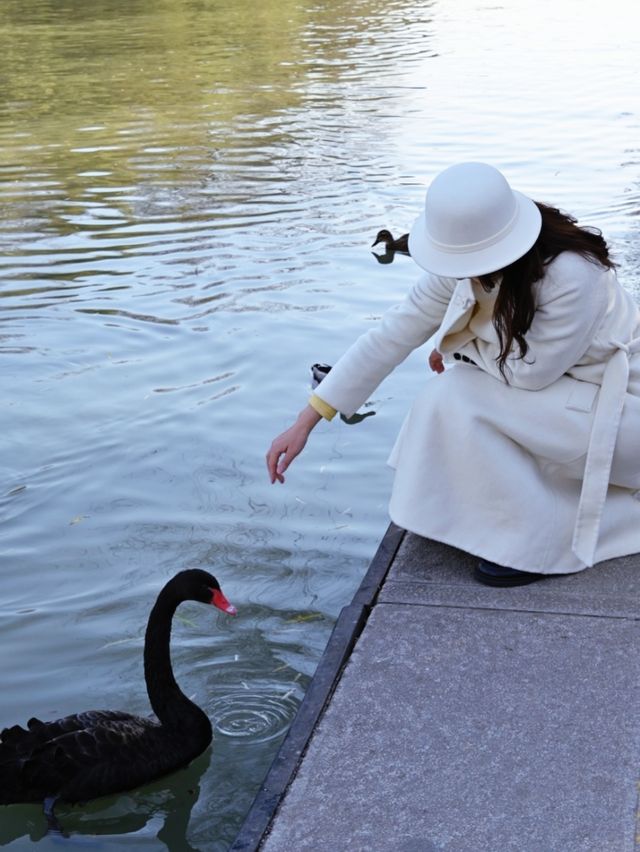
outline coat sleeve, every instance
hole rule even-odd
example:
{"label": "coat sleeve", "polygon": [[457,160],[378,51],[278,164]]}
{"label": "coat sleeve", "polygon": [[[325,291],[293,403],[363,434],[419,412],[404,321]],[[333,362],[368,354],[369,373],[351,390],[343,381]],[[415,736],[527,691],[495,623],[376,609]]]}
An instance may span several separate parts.
{"label": "coat sleeve", "polygon": [[[510,385],[529,390],[538,390],[550,385],[577,364],[589,348],[607,310],[608,292],[606,276],[612,274],[598,265],[573,254],[564,253],[549,266],[547,273],[538,286],[537,305],[532,323],[525,336],[529,349],[522,359],[517,343],[506,362],[506,375]],[[464,348],[464,352],[480,367],[504,382],[497,363],[499,349],[496,343],[490,343],[477,338]]]}
{"label": "coat sleeve", "polygon": [[387,311],[377,325],[359,337],[337,362],[315,391],[315,395],[344,415],[351,416],[367,400],[384,378],[416,348],[422,345],[435,333],[443,318],[456,283],[455,279],[443,278],[431,275],[424,275],[416,283],[404,301]]}

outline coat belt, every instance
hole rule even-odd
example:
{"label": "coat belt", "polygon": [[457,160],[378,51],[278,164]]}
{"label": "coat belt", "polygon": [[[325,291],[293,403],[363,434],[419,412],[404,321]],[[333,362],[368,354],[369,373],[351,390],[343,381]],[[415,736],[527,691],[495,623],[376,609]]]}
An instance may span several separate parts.
{"label": "coat belt", "polygon": [[640,338],[635,338],[627,343],[612,342],[616,350],[605,367],[590,436],[582,487],[573,537],[572,550],[581,561],[590,566],[594,564],[601,520],[608,489],[611,467],[628,384],[630,367],[629,362],[630,356],[640,351]]}

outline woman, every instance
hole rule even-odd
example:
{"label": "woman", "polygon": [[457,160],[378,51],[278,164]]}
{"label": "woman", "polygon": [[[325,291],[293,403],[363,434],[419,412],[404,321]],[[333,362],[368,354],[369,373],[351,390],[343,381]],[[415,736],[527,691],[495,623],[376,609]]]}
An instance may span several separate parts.
{"label": "woman", "polygon": [[333,368],[291,428],[275,439],[266,457],[271,481],[284,482],[284,473],[321,417],[353,413],[408,353],[435,335],[430,365],[439,375],[425,384],[404,423],[389,460],[396,471],[389,512],[395,523],[420,535],[450,544],[481,557],[474,575],[488,585],[522,585],[550,575],[579,571],[601,560],[640,551],[640,314],[634,300],[618,283],[606,244],[599,231],[578,227],[573,218],[512,190],[500,172],[485,163],[462,163],[440,173],[428,189],[424,210],[409,235],[410,254],[426,272],[402,303],[388,312],[377,326],[359,338]]}

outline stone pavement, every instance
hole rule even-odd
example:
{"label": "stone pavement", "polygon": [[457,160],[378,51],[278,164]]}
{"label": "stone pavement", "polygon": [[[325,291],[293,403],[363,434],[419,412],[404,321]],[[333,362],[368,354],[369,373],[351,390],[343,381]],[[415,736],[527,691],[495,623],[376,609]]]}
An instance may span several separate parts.
{"label": "stone pavement", "polygon": [[609,561],[587,571],[513,589],[493,589],[476,584],[471,575],[473,557],[447,546],[406,533],[393,557],[361,634],[318,721],[313,724],[308,745],[281,803],[259,848],[265,852],[407,852],[631,852],[640,848],[637,813],[640,769],[640,555]]}

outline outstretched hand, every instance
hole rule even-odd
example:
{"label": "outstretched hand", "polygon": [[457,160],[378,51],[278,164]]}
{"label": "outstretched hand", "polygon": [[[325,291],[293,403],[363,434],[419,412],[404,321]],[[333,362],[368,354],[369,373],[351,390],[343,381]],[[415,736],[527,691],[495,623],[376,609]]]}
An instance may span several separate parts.
{"label": "outstretched hand", "polygon": [[303,449],[312,430],[322,417],[310,406],[307,406],[300,414],[293,425],[274,439],[266,456],[266,461],[271,483],[279,482],[284,483],[285,479],[284,474],[291,463]]}

